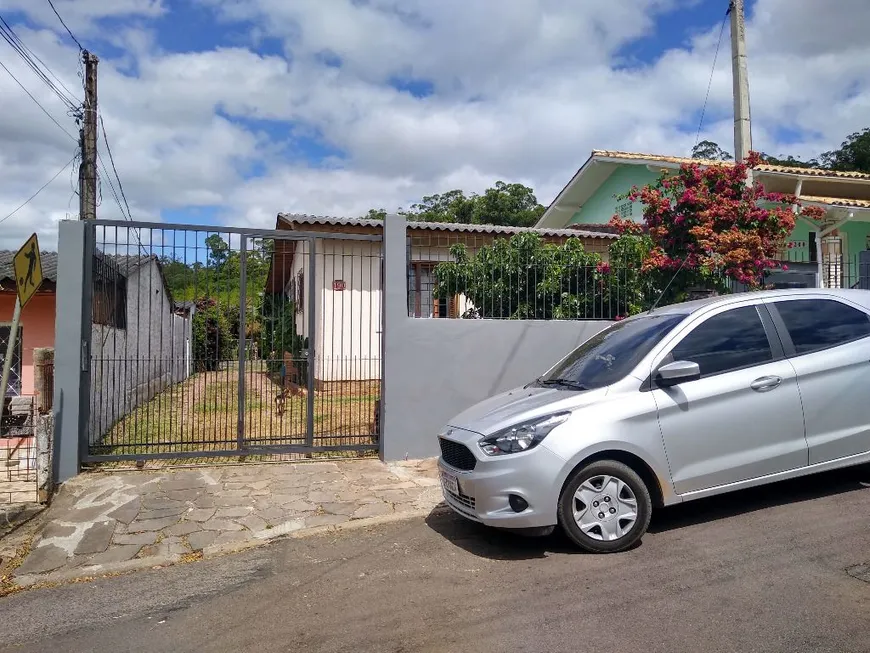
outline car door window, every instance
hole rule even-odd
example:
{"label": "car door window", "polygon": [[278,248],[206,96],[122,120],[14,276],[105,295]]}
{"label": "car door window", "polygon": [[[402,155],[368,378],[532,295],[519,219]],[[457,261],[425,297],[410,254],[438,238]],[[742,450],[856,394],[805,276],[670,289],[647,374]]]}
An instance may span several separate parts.
{"label": "car door window", "polygon": [[730,310],[711,317],[690,332],[671,352],[672,360],[686,360],[699,364],[702,378],[771,361],[774,357],[764,326],[756,307],[750,306]]}
{"label": "car door window", "polygon": [[804,354],[833,347],[870,336],[870,318],[866,313],[835,300],[809,299],[805,300],[781,301],[774,304],[780,315],[792,340],[797,354]]}

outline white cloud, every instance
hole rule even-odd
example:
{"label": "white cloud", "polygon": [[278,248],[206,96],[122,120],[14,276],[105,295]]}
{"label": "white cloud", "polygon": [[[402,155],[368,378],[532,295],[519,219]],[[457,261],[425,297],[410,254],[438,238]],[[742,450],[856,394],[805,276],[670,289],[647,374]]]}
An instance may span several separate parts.
{"label": "white cloud", "polygon": [[[595,147],[686,154],[695,142],[695,122],[706,92],[719,26],[715,24],[647,64],[624,66],[621,48],[653,32],[656,17],[682,8],[691,0],[631,0],[603,3],[542,0],[508,3],[498,0],[332,0],[327,10],[322,0],[199,0],[233,29],[282,40],[285,56],[259,54],[241,45],[178,54],[159,50],[154,19],[171,11],[169,2],[126,0],[115,3],[76,0],[56,5],[73,30],[97,36],[102,17],[124,18],[129,27],[111,31],[111,43],[128,51],[122,59],[100,59],[100,106],[134,218],[158,219],[162,210],[198,205],[216,206],[227,223],[271,225],[278,210],[357,216],[371,208],[407,206],[424,195],[456,188],[480,192],[499,178],[533,185],[540,201],[548,203]],[[865,72],[870,50],[860,26],[870,24],[870,5],[864,0],[819,3],[815,0],[757,0],[747,28],[755,148],[810,157],[838,145],[847,134],[865,126],[870,111],[870,83]],[[0,191],[0,219],[50,178],[72,156],[74,145],[0,69],[0,88],[6,118],[0,125],[0,160],[7,178]],[[39,28],[15,27],[19,34],[79,97],[77,54],[53,15],[25,0],[12,0]],[[67,173],[0,228],[0,245],[8,245],[37,228],[49,236],[53,222],[67,214],[71,192]],[[726,28],[702,134],[732,151],[730,60]],[[72,133],[77,129],[57,99],[5,47],[0,58]],[[314,133],[345,156],[306,168],[294,137]],[[434,86],[435,94],[420,99],[387,84],[393,78],[422,80]],[[106,185],[100,216],[119,217]],[[785,128],[798,142],[779,142]],[[341,68],[326,64],[338,56]],[[245,180],[252,169],[260,176]]]}

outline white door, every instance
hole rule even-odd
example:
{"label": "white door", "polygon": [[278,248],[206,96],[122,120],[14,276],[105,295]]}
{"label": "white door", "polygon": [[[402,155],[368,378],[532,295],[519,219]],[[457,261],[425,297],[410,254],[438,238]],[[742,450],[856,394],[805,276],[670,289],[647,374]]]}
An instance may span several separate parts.
{"label": "white door", "polygon": [[727,307],[705,317],[677,342],[658,365],[682,359],[697,362],[701,371],[701,378],[668,388],[655,387],[653,394],[657,405],[660,425],[675,490],[680,495],[807,466],[807,452],[800,396],[793,367],[784,357],[770,319],[767,328],[756,305],[735,308]]}

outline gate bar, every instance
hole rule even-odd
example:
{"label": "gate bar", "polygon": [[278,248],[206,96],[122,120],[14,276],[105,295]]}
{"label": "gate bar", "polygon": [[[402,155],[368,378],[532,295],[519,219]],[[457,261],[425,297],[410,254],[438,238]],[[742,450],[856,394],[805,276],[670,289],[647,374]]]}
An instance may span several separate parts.
{"label": "gate bar", "polygon": [[342,240],[381,241],[383,238],[381,234],[362,234],[339,232],[328,232],[285,230],[275,230],[255,228],[232,227],[209,225],[202,225],[131,221],[121,220],[105,220],[101,219],[97,222],[100,226],[113,227],[123,227],[129,229],[146,229],[162,231],[184,231],[205,232],[211,234],[236,234],[259,238],[272,238],[292,240],[302,240],[314,238],[325,238]]}
{"label": "gate bar", "polygon": [[244,447],[245,412],[245,366],[246,344],[246,322],[247,316],[246,312],[247,242],[247,237],[242,234],[240,246],[240,309],[238,347],[238,409],[237,432],[237,445],[240,450]]}
{"label": "gate bar", "polygon": [[316,238],[312,237],[309,241],[309,253],[308,292],[307,290],[309,308],[308,317],[308,328],[307,367],[308,377],[306,445],[309,447],[313,446],[314,434],[315,384],[315,363],[316,321],[315,308],[317,303],[315,299],[316,287],[316,259],[315,254]]}

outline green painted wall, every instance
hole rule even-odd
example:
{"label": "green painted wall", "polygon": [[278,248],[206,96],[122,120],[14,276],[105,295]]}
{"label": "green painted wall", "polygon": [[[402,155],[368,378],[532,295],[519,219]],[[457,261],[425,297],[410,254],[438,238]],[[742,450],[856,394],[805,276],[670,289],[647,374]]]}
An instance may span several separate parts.
{"label": "green painted wall", "polygon": [[[632,165],[623,165],[616,169],[579,211],[573,215],[568,224],[607,224],[615,213],[618,202],[613,195],[627,193],[633,185],[642,186],[655,182],[658,178],[658,174],[650,171],[646,166]],[[633,203],[631,218],[638,223],[642,220],[642,206],[638,203]]]}
{"label": "green painted wall", "polygon": [[789,251],[788,260],[798,262],[810,262],[809,240],[809,236],[811,229],[809,225],[802,220],[796,220],[796,226],[788,240],[800,243],[800,245],[793,248]]}
{"label": "green painted wall", "polygon": [[846,252],[848,256],[848,260],[856,260],[859,252],[864,251],[867,247],[867,239],[870,234],[870,223],[862,222],[849,222],[838,229],[846,236]]}

